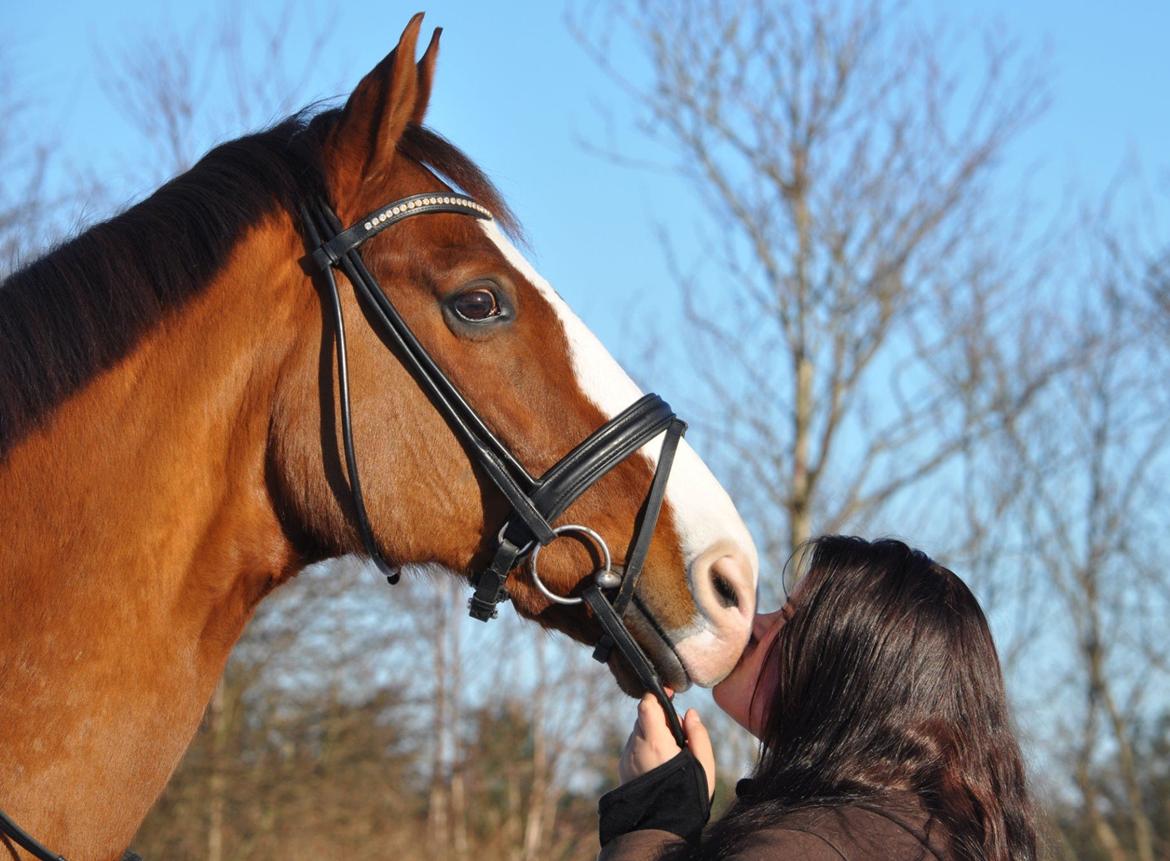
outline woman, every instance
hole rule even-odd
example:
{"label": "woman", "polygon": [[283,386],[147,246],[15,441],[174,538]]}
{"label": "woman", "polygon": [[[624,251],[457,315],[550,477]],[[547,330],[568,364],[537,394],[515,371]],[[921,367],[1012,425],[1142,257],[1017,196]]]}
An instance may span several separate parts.
{"label": "woman", "polygon": [[985,618],[971,592],[953,573],[900,542],[829,536],[810,543],[802,555],[806,570],[781,611],[756,616],[752,637],[736,669],[714,689],[716,703],[761,741],[761,755],[752,778],[737,785],[737,799],[722,819],[703,831],[714,786],[714,762],[709,739],[694,709],[683,718],[689,747],[681,753],[673,742],[661,708],[652,697],[644,698],[620,766],[623,785],[600,802],[603,861],[652,858],[785,859],[1035,859],[1036,837],[1020,751],[1010,726],[1001,671]]}

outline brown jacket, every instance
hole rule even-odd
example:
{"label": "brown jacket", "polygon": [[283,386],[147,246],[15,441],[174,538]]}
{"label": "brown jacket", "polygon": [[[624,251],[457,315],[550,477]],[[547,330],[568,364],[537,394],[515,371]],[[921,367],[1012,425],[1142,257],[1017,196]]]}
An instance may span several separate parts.
{"label": "brown jacket", "polygon": [[[946,834],[940,823],[930,817],[916,796],[911,793],[895,793],[880,801],[855,803],[838,807],[810,807],[793,811],[752,837],[733,857],[737,861],[783,861],[788,858],[818,861],[952,861]],[[610,841],[601,852],[598,861],[651,861],[683,843],[681,838],[667,831],[645,829],[628,832]]]}

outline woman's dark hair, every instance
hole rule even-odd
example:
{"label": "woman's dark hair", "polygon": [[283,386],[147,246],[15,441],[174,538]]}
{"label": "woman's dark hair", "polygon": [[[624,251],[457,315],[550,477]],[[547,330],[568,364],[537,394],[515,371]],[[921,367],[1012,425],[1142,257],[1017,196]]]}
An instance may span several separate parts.
{"label": "woman's dark hair", "polygon": [[900,541],[828,536],[810,542],[803,550],[807,573],[794,599],[793,618],[781,629],[761,673],[775,673],[775,695],[767,707],[761,756],[749,792],[707,831],[700,849],[703,858],[731,855],[742,840],[794,808],[872,800],[892,791],[911,790],[946,830],[954,858],[999,861],[1036,858],[1036,835],[1021,754],[1010,724],[1001,669],[985,617],[970,590],[954,573]]}

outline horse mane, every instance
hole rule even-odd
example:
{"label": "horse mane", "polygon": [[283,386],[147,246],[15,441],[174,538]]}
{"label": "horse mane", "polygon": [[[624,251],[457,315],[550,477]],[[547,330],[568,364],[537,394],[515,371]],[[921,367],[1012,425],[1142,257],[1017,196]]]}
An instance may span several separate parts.
{"label": "horse mane", "polygon": [[[341,113],[335,108],[312,115],[304,110],[263,131],[215,147],[188,171],[167,182],[142,202],[70,239],[0,282],[0,459],[69,395],[131,352],[148,331],[211,283],[246,230],[280,209],[287,211],[300,230],[299,203],[325,192],[320,160],[321,144]],[[519,232],[514,217],[487,176],[453,144],[425,127],[407,126],[398,151],[442,176],[492,210],[506,230]]]}

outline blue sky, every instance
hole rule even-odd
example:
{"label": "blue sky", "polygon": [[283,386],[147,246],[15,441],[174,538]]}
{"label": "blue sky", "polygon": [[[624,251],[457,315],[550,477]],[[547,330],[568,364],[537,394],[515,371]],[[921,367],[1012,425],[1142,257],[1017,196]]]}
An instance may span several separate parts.
{"label": "blue sky", "polygon": [[[699,222],[689,191],[672,177],[617,167],[587,152],[580,141],[605,139],[599,104],[608,106],[620,120],[629,108],[568,35],[561,3],[412,2],[342,5],[330,49],[306,82],[300,102],[341,93],[391,48],[410,14],[425,7],[428,26],[444,27],[442,55],[429,123],[469,151],[494,176],[525,223],[537,265],[609,344],[627,342],[638,321],[668,304],[667,274],[654,232],[658,223],[684,233]],[[1170,147],[1170,53],[1164,49],[1170,22],[1169,3],[1015,2],[988,0],[977,7],[967,4],[953,23],[961,28],[980,21],[998,21],[1027,47],[1048,52],[1052,84],[1051,110],[1008,151],[1002,173],[1005,190],[1025,181],[1038,199],[1055,205],[1072,194],[1088,200],[1097,198],[1128,162],[1137,162],[1149,187],[1165,198]],[[31,104],[30,116],[59,139],[65,156],[64,176],[98,168],[112,181],[118,200],[129,202],[151,188],[157,177],[136,170],[141,142],[111,105],[100,84],[108,63],[154,33],[172,31],[202,39],[223,3],[132,2],[72,2],[55,2],[48,17],[40,4],[10,4],[0,45],[9,76]],[[292,45],[302,52],[330,6],[317,0],[292,4],[263,0],[240,6],[245,17],[275,20],[283,9],[293,8]],[[914,14],[945,17],[960,6],[918,1]],[[635,158],[650,154],[643,143],[629,136],[619,141]],[[636,66],[633,53],[617,58],[621,66]]]}

